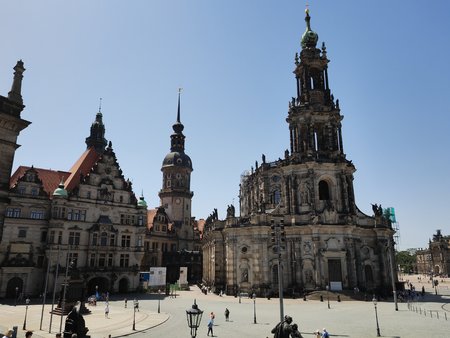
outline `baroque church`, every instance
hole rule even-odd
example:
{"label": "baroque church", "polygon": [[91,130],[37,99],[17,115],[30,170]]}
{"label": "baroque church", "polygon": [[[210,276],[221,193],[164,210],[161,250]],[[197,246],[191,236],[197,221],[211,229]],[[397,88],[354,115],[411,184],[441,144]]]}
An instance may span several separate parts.
{"label": "baroque church", "polygon": [[300,53],[296,53],[294,72],[296,87],[296,95],[289,103],[287,118],[290,140],[289,148],[279,160],[269,162],[262,154],[262,161],[241,177],[240,190],[240,215],[236,217],[234,207],[229,205],[226,220],[219,220],[216,212],[207,218],[203,235],[203,279],[206,284],[231,294],[239,292],[254,292],[260,295],[277,294],[280,284],[285,293],[323,289],[328,287],[332,290],[351,289],[378,291],[392,289],[394,278],[393,228],[389,218],[384,215],[380,206],[373,205],[374,216],[367,215],[360,211],[356,205],[353,185],[355,166],[345,155],[342,130],[342,116],[338,101],[331,92],[328,74],[328,60],[325,44],[317,48],[318,34],[311,29],[311,17],[306,9],[306,30],[302,36]]}
{"label": "baroque church", "polygon": [[[111,143],[105,139],[105,127],[101,110],[97,113],[86,141],[86,149],[69,171],[44,169],[32,166],[20,166],[12,173],[14,154],[18,147],[17,136],[31,123],[21,118],[24,107],[21,91],[24,68],[23,61],[16,64],[12,87],[6,98],[0,95],[0,297],[14,298],[20,295],[38,295],[43,293],[45,282],[48,294],[54,289],[60,292],[68,271],[75,271],[84,294],[134,291],[140,287],[139,272],[152,266],[170,263],[174,271],[185,262],[197,267],[193,272],[198,280],[201,276],[201,255],[195,254],[196,261],[191,258],[194,247],[193,240],[199,233],[192,228],[191,207],[190,174],[192,170],[191,160],[184,152],[184,138],[179,109],[177,120],[173,127],[171,151],[163,161],[163,187],[160,192],[161,205],[156,223],[159,229],[151,229],[154,220],[149,221],[149,212],[143,196],[138,199],[133,191],[131,182],[124,177]],[[166,260],[151,260],[160,253],[168,252]]]}

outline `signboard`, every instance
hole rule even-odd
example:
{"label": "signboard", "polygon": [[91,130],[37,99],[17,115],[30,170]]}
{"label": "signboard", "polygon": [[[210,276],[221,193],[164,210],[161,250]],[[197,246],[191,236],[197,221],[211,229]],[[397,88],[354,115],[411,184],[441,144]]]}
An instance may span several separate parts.
{"label": "signboard", "polygon": [[338,281],[339,282],[332,282],[331,280],[330,285],[330,290],[333,291],[342,291],[342,282]]}
{"label": "signboard", "polygon": [[180,276],[178,282],[179,285],[183,285],[188,284],[187,277],[188,272],[188,268],[186,267],[180,267]]}
{"label": "signboard", "polygon": [[150,269],[149,276],[149,280],[148,284],[150,287],[155,286],[165,286],[166,282],[166,267],[151,267]]}

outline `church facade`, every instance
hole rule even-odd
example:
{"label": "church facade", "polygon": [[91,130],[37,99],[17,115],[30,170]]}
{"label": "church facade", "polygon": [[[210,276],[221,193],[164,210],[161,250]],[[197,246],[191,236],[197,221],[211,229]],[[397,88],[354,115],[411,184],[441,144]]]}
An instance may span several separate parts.
{"label": "church facade", "polygon": [[207,219],[203,236],[203,281],[232,295],[239,291],[255,292],[261,295],[278,292],[280,282],[284,292],[300,290],[333,289],[390,290],[396,277],[393,250],[393,229],[388,217],[384,216],[380,206],[373,205],[374,215],[367,215],[360,211],[356,205],[353,184],[355,168],[344,152],[342,125],[343,116],[329,86],[327,53],[325,45],[317,49],[318,35],[311,28],[308,10],[305,19],[307,26],[301,40],[301,51],[295,57],[295,70],[296,96],[290,102],[286,120],[289,128],[290,142],[289,149],[276,161],[267,161],[264,155],[251,171],[241,177],[240,192],[240,216],[235,215],[234,206],[229,206],[226,219],[221,221],[213,214]]}

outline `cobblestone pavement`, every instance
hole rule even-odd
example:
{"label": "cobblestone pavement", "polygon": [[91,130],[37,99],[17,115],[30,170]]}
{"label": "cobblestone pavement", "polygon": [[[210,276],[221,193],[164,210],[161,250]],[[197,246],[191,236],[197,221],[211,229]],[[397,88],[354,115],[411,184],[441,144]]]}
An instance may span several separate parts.
{"label": "cobblestone pavement", "polygon": [[[211,311],[216,313],[214,332],[215,337],[239,338],[244,337],[273,337],[270,332],[279,320],[280,314],[279,299],[256,298],[255,305],[251,299],[242,298],[240,304],[238,298],[227,296],[220,297],[214,294],[203,295],[197,287],[192,287],[190,291],[179,292],[177,298],[163,297],[156,295],[142,295],[140,299],[140,311],[136,312],[135,323],[136,330],[132,331],[133,317],[133,308],[124,308],[123,297],[118,296],[110,301],[110,319],[104,318],[104,302],[98,302],[98,307],[89,307],[93,312],[84,317],[92,338],[132,336],[136,338],[147,337],[161,337],[168,338],[189,337],[185,310],[189,308],[195,298],[200,309],[204,310],[203,319],[197,337],[206,337],[207,329],[206,325]],[[378,302],[377,307],[378,320],[381,336],[395,338],[450,337],[450,284],[448,280],[441,282],[436,292],[427,279],[422,278],[422,283],[413,275],[410,280],[418,291],[424,286],[426,291],[425,297],[411,303],[399,303],[397,312],[393,302]],[[327,298],[322,303],[318,300],[284,299],[284,314],[290,315],[299,326],[303,337],[313,337],[313,331],[326,327],[333,337],[371,338],[377,336],[374,304],[370,301],[347,301],[337,302],[334,294],[330,293],[330,310],[327,306]],[[45,306],[42,329],[39,330],[42,306],[35,303],[29,306],[27,320],[27,329],[32,330],[34,338],[53,337],[59,330],[60,316],[53,316],[52,330],[49,334],[50,305]],[[23,324],[25,313],[25,305],[19,303],[17,306],[0,304],[0,328],[4,331],[7,327],[18,326],[18,338],[24,337]],[[230,321],[226,322],[224,316],[225,307],[230,310]],[[158,313],[158,297],[160,301],[160,313]]]}

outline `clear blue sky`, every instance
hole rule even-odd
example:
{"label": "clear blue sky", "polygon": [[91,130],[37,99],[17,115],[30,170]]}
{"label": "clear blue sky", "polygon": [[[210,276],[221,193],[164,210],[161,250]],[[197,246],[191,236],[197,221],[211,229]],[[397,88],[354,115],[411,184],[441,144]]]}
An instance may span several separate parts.
{"label": "clear blue sky", "polygon": [[[24,118],[33,122],[20,136],[14,167],[24,165],[63,170],[68,170],[85,149],[86,138],[102,97],[107,140],[111,140],[124,174],[132,180],[137,194],[142,190],[150,207],[158,206],[162,178],[160,170],[163,158],[169,152],[171,128],[176,118],[177,88],[183,86],[181,118],[185,126],[186,152],[192,159],[193,216],[204,219],[215,207],[223,219],[228,204],[234,202],[237,207],[240,175],[265,153],[268,161],[282,157],[289,144],[287,117],[288,101],[296,93],[293,73],[295,52],[300,50],[300,37],[305,29],[304,16],[305,3],[301,1],[245,0],[64,1],[2,1],[0,28],[2,33],[0,61],[0,93],[7,96],[12,80],[12,68],[18,59],[24,59],[26,69],[23,85]],[[362,211],[372,215],[370,202],[395,207],[400,227],[400,248],[424,247],[437,228],[450,236],[450,223],[447,211],[450,207],[450,132],[450,49],[448,41],[450,33],[450,2],[446,1],[309,1],[313,28],[319,35],[319,43],[325,41],[328,48],[330,85],[335,97],[339,98],[343,120],[344,151],[357,167],[354,184],[357,204]]]}

